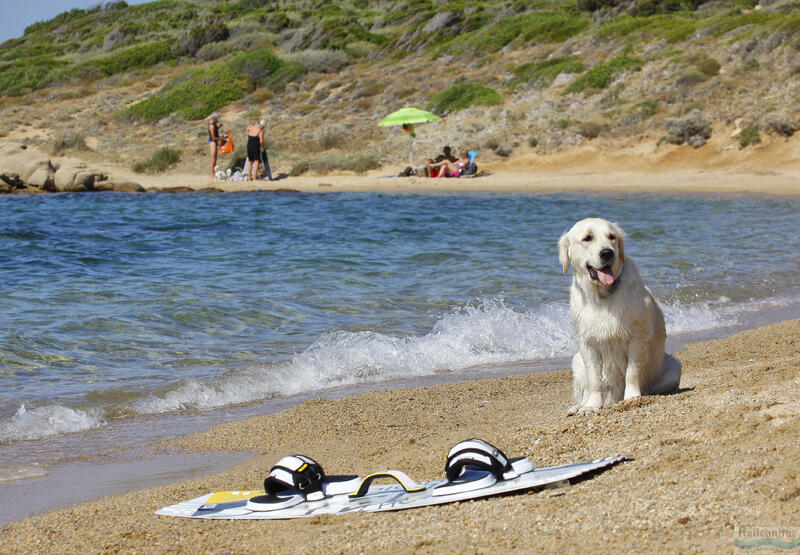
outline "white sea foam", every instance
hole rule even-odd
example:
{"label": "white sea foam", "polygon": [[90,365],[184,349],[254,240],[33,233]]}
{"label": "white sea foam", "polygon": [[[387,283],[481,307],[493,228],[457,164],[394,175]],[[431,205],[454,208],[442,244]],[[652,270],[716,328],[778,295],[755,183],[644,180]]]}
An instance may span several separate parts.
{"label": "white sea foam", "polygon": [[428,334],[400,337],[372,332],[339,332],[325,335],[304,351],[283,364],[246,368],[213,382],[186,381],[176,389],[161,396],[153,396],[135,403],[134,410],[143,413],[155,413],[192,408],[208,408],[261,399],[277,395],[287,395],[344,385],[424,376],[440,372],[454,372],[474,366],[499,364],[523,360],[541,360],[567,355],[576,348],[566,305],[549,305],[527,312],[518,312],[506,306],[502,300],[486,300],[475,306],[468,306],[442,317]]}
{"label": "white sea foam", "polygon": [[[149,414],[188,409],[205,409],[258,400],[280,395],[290,395],[333,387],[418,377],[445,372],[457,372],[471,367],[495,365],[530,360],[545,360],[572,355],[578,349],[567,304],[550,304],[520,312],[505,305],[504,300],[485,300],[442,316],[428,334],[400,337],[373,332],[338,332],[324,335],[305,350],[284,363],[244,368],[212,381],[187,380],[168,393],[137,401],[133,407],[136,412]],[[717,301],[687,305],[675,304],[664,307],[668,334],[689,334],[704,330],[730,326],[737,324],[736,311],[729,308],[729,300],[721,298]]]}
{"label": "white sea foam", "polygon": [[0,467],[0,482],[16,481],[47,476],[48,472],[37,463],[33,463],[29,465],[16,467]]}
{"label": "white sea foam", "polygon": [[98,409],[94,410],[73,409],[59,405],[51,405],[28,410],[23,403],[11,418],[6,421],[0,423],[0,442],[23,440],[31,440],[60,434],[78,432],[98,427],[103,424],[102,411]]}
{"label": "white sea foam", "polygon": [[[166,393],[152,394],[127,406],[138,414],[152,414],[195,409],[207,409],[324,389],[332,387],[418,377],[446,372],[454,373],[471,367],[497,365],[522,361],[547,360],[571,355],[578,349],[567,304],[548,304],[523,311],[507,306],[503,300],[491,299],[467,306],[440,317],[428,334],[397,336],[373,332],[338,332],[324,335],[305,350],[285,362],[245,367],[210,380],[187,379]],[[75,410],[56,405],[27,411],[23,405],[9,422],[0,422],[0,441],[30,439],[84,430],[102,425],[102,412]],[[685,305],[677,304],[664,306],[668,334],[689,334],[704,330],[736,325],[736,311],[725,298],[714,302]]]}
{"label": "white sea foam", "polygon": [[695,333],[700,331],[728,327],[736,325],[738,320],[735,312],[728,308],[729,299],[722,297],[716,301],[710,302],[703,302],[691,305],[673,304],[663,306],[667,331],[667,335],[679,335]]}

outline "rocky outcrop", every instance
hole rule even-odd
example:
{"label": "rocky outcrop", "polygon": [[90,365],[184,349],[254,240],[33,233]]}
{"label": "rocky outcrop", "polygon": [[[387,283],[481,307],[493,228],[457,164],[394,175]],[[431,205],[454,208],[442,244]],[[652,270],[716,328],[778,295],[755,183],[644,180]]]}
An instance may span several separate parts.
{"label": "rocky outcrop", "polygon": [[16,174],[21,182],[26,184],[30,182],[30,178],[36,173],[39,180],[44,176],[43,182],[46,182],[48,177],[56,171],[48,156],[33,148],[29,148],[23,144],[7,143],[0,146],[0,174]]}
{"label": "rocky outcrop", "polygon": [[28,193],[43,192],[76,192],[99,191],[145,192],[144,187],[137,183],[127,182],[115,183],[101,172],[83,163],[68,164],[58,167],[43,153],[26,145],[17,143],[0,143],[0,194],[20,192]]}
{"label": "rocky outcrop", "polygon": [[113,183],[113,191],[117,192],[136,193],[142,193],[147,191],[141,184],[133,182],[122,182],[120,183]]}

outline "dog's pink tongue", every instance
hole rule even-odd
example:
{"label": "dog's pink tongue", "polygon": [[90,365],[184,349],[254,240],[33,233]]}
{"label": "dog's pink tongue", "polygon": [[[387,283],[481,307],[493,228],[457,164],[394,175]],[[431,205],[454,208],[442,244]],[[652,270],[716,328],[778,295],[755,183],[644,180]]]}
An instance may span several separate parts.
{"label": "dog's pink tongue", "polygon": [[598,278],[603,285],[609,286],[614,283],[614,277],[612,273],[604,269],[597,269]]}

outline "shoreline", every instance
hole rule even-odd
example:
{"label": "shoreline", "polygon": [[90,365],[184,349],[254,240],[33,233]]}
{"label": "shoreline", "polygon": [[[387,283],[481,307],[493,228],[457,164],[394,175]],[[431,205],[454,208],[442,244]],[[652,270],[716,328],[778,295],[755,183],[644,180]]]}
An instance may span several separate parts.
{"label": "shoreline", "polygon": [[[157,174],[134,173],[130,168],[94,153],[87,159],[71,156],[54,157],[49,163],[66,170],[80,167],[120,186],[110,189],[126,192],[162,191],[171,193],[187,191],[214,192],[276,191],[281,192],[375,192],[401,193],[480,192],[528,193],[578,192],[716,195],[800,196],[800,144],[796,141],[772,140],[748,152],[733,149],[721,139],[713,140],[703,149],[659,145],[653,138],[639,141],[623,141],[601,146],[585,145],[544,153],[531,149],[522,149],[509,158],[502,158],[488,152],[479,160],[477,177],[447,178],[397,177],[398,173],[407,163],[393,155],[394,162],[361,175],[351,172],[289,177],[290,161],[280,160],[273,164],[273,175],[281,177],[273,181],[261,180],[252,182],[216,181],[205,172],[206,159],[198,156],[196,165],[185,164],[180,168]],[[29,157],[44,165],[49,156],[32,147],[27,149],[27,154],[20,154],[18,141],[0,142],[0,149],[19,162]],[[36,185],[11,192],[24,194],[43,193]],[[223,158],[219,166],[231,163]]]}
{"label": "shoreline", "polygon": [[[187,452],[254,451],[260,454],[224,472],[114,496],[9,523],[1,528],[0,547],[10,553],[36,549],[164,551],[194,547],[217,551],[236,545],[244,551],[306,551],[311,548],[329,551],[451,551],[455,549],[619,549],[645,543],[659,549],[732,549],[733,526],[800,526],[800,475],[791,461],[799,459],[795,436],[800,427],[799,383],[794,369],[800,361],[800,320],[791,320],[736,333],[722,339],[692,344],[678,354],[685,366],[679,394],[635,399],[593,416],[565,418],[571,392],[569,370],[564,370],[377,391],[337,399],[317,398],[278,413],[225,423],[198,433],[165,442],[162,447]],[[270,466],[286,453],[306,453],[321,462],[328,473],[365,473],[384,468],[400,468],[418,481],[440,477],[447,448],[471,436],[484,438],[513,456],[527,456],[539,467],[629,453],[636,459],[569,488],[402,512],[322,517],[302,521],[248,522],[182,520],[153,515],[155,509],[217,489],[258,488]],[[590,529],[600,530],[596,536],[585,536]],[[249,534],[247,545],[236,543]]]}
{"label": "shoreline", "polygon": [[568,192],[635,193],[706,195],[800,196],[800,173],[791,172],[782,174],[746,172],[707,171],[701,170],[650,172],[610,172],[596,173],[589,171],[527,173],[502,169],[494,170],[489,167],[479,177],[464,178],[433,178],[389,176],[381,172],[371,172],[367,175],[329,175],[289,177],[273,181],[262,180],[251,182],[214,181],[201,175],[149,176],[145,179],[139,178],[139,182],[149,190],[160,190],[175,187],[190,187],[196,190],[215,188],[225,192],[271,191],[276,192],[373,192],[429,194],[463,192],[544,193]]}

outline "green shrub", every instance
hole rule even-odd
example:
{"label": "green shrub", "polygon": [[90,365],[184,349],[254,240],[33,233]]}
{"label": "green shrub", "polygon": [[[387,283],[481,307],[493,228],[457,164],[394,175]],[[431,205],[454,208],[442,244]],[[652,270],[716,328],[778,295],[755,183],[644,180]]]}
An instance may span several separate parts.
{"label": "green shrub", "polygon": [[227,42],[213,42],[203,45],[195,54],[195,59],[202,61],[212,61],[222,57],[230,53],[230,47]]}
{"label": "green shrub", "polygon": [[158,63],[175,59],[170,50],[173,41],[166,39],[160,41],[134,46],[110,56],[89,61],[84,65],[98,68],[106,75],[112,75],[124,72],[131,69],[149,67]]}
{"label": "green shrub", "polygon": [[362,27],[359,22],[347,16],[335,16],[333,17],[322,18],[321,22],[315,26],[315,31],[314,42],[319,42],[319,47],[325,49],[344,50],[349,44],[357,42],[367,42],[379,46],[386,44],[390,40],[382,35],[369,32]]}
{"label": "green shrub", "polygon": [[617,74],[630,69],[637,71],[641,70],[642,61],[623,54],[615,58],[588,71],[579,77],[566,88],[563,94],[575,93],[584,91],[588,89],[606,89]]}
{"label": "green shrub", "polygon": [[740,148],[745,148],[748,146],[757,144],[761,143],[759,132],[759,125],[753,125],[745,128],[741,131],[739,138],[739,142]]}
{"label": "green shrub", "polygon": [[302,63],[295,61],[286,61],[281,59],[270,50],[264,49],[237,55],[227,64],[232,68],[247,75],[258,85],[265,86],[277,92],[281,92],[287,83],[295,80],[306,72],[306,68]]}
{"label": "green shrub", "polygon": [[181,35],[173,46],[173,52],[177,55],[194,55],[203,46],[208,43],[225,41],[230,37],[230,31],[223,23],[206,23],[204,24],[194,24]]}
{"label": "green shrub", "polygon": [[239,54],[232,58],[228,64],[228,66],[248,75],[253,81],[259,84],[263,84],[264,80],[281,68],[284,63],[281,59],[270,50],[264,49],[252,52]]}
{"label": "green shrub", "polygon": [[703,82],[707,80],[707,76],[697,71],[692,70],[685,73],[678,78],[676,82],[676,86],[685,86],[690,87],[698,84]]}
{"label": "green shrub", "polygon": [[629,35],[643,36],[649,39],[656,37],[662,38],[671,43],[682,41],[688,39],[700,25],[700,21],[675,15],[656,15],[648,17],[623,15],[599,26],[592,33],[598,37],[605,39],[616,37],[625,37]]}
{"label": "green shrub", "polygon": [[210,66],[191,69],[174,78],[152,96],[127,108],[120,113],[120,117],[127,120],[145,120],[154,121],[173,113],[181,115],[188,119],[202,119],[221,107],[242,97],[253,89],[253,84],[249,77],[236,69],[223,64],[216,64]]}
{"label": "green shrub", "polygon": [[524,82],[532,85],[541,87],[550,85],[560,73],[578,73],[584,71],[585,67],[583,63],[574,56],[562,56],[548,59],[538,62],[525,63],[519,66],[511,72],[517,77],[516,82]]}
{"label": "green shrub", "polygon": [[55,69],[65,66],[66,62],[46,57],[36,57],[16,61],[6,64],[0,64],[0,96],[19,96],[43,87],[52,82]]}
{"label": "green shrub", "polygon": [[446,89],[434,95],[428,105],[428,109],[439,115],[444,115],[464,109],[474,105],[494,105],[500,103],[502,99],[499,93],[490,87],[481,84],[468,82],[460,82],[452,85]]}
{"label": "green shrub", "polygon": [[742,70],[746,72],[754,71],[758,71],[760,68],[760,64],[757,59],[751,58],[742,66]]}
{"label": "green shrub", "polygon": [[354,95],[355,99],[371,97],[381,93],[387,87],[387,83],[383,81],[379,81],[375,79],[366,79],[362,81],[359,81],[358,86]]}
{"label": "green shrub", "polygon": [[178,150],[172,147],[161,147],[156,149],[148,160],[137,162],[132,166],[132,170],[137,173],[160,173],[173,166],[180,160],[180,155]]}
{"label": "green shrub", "polygon": [[718,75],[721,68],[720,63],[716,60],[712,58],[704,58],[695,64],[695,67],[704,75],[709,78]]}
{"label": "green shrub", "polygon": [[59,27],[65,25],[78,19],[84,18],[87,14],[86,10],[77,8],[61,13],[52,19],[47,21],[41,21],[33,24],[25,28],[24,33],[26,35],[37,33],[48,33],[53,31]]}
{"label": "green shrub", "polygon": [[659,102],[656,100],[648,100],[637,103],[633,106],[634,110],[639,110],[642,115],[646,118],[651,117],[657,113],[659,109]]}
{"label": "green shrub", "polygon": [[[288,61],[293,61],[301,63],[308,71],[324,73],[337,73],[350,64],[350,55],[343,51],[339,50],[306,50],[288,54],[283,58]],[[357,43],[360,44],[369,44],[367,43]]]}
{"label": "green shrub", "polygon": [[477,30],[464,33],[441,46],[439,52],[445,51],[455,53],[470,51],[481,53],[496,52],[513,42],[522,46],[532,42],[561,42],[579,33],[590,25],[590,19],[584,15],[569,14],[564,12],[546,11],[542,10],[520,15],[506,17],[491,25],[488,20],[482,21],[474,27]]}

